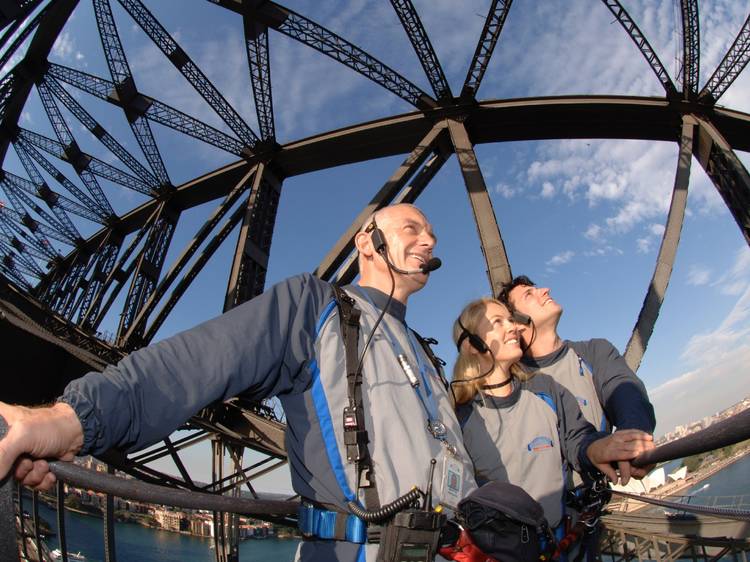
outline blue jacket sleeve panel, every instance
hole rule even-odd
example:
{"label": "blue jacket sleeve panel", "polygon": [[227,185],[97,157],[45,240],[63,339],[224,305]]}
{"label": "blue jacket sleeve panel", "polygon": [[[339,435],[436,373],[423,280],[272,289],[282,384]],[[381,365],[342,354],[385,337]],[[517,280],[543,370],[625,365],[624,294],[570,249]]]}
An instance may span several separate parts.
{"label": "blue jacket sleeve panel", "polygon": [[609,341],[602,339],[593,339],[585,342],[571,342],[572,347],[592,368],[595,386],[606,415],[610,423],[619,429],[639,429],[648,433],[653,433],[656,421],[653,407],[648,398],[644,384],[629,367],[618,351]]}
{"label": "blue jacket sleeve panel", "polygon": [[289,393],[302,392],[310,384],[308,370],[303,367],[313,355],[316,319],[323,303],[331,298],[331,286],[307,274],[281,282],[257,297],[223,315],[155,344],[134,352],[102,373],[91,373],[70,383],[60,400],[69,403],[77,413],[84,429],[84,445],[80,454],[97,454],[113,447],[138,450],[163,438],[208,404],[244,393],[254,399]]}

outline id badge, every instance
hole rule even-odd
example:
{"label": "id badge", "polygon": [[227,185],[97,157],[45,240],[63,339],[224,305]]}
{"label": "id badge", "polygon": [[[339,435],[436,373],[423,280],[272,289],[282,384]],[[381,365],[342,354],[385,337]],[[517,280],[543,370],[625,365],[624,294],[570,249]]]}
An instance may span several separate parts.
{"label": "id badge", "polygon": [[451,455],[446,455],[444,459],[443,474],[441,488],[441,503],[456,511],[459,502],[463,497],[464,467],[458,458]]}

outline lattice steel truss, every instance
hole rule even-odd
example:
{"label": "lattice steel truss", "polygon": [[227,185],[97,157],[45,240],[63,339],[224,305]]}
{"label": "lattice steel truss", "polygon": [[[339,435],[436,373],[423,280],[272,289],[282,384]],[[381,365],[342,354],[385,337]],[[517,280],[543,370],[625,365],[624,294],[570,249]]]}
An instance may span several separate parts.
{"label": "lattice steel truss", "polygon": [[[669,281],[685,211],[691,158],[695,156],[725,201],[746,240],[750,244],[750,177],[734,151],[750,149],[750,116],[715,105],[750,60],[750,14],[726,55],[701,90],[699,82],[700,39],[697,0],[681,0],[682,68],[673,80],[639,27],[618,0],[602,0],[654,72],[665,95],[647,98],[582,95],[539,99],[483,100],[476,98],[511,8],[512,0],[492,0],[459,96],[455,98],[421,17],[410,0],[391,0],[394,15],[401,23],[434,95],[342,36],[275,2],[258,0],[210,0],[211,8],[241,19],[250,80],[259,135],[141,0],[80,0],[93,11],[109,75],[103,77],[49,61],[52,46],[79,5],[79,0],[4,1],[0,27],[0,120],[0,161],[13,150],[28,177],[2,169],[0,186],[7,199],[0,206],[0,279],[16,299],[26,299],[40,323],[34,327],[107,363],[149,342],[225,239],[237,237],[224,300],[225,311],[263,292],[283,180],[322,169],[404,153],[405,158],[322,261],[315,273],[324,279],[347,282],[356,275],[352,236],[368,214],[392,202],[415,201],[449,158],[455,154],[465,182],[493,292],[511,277],[511,269],[474,145],[509,140],[577,138],[632,138],[675,142],[679,148],[672,201],[655,271],[625,354],[630,365],[637,368],[645,351]],[[410,104],[416,111],[343,128],[298,141],[278,141],[275,125],[271,67],[274,33],[323,54]],[[236,489],[283,462],[283,424],[271,406],[238,399],[204,410],[189,422],[190,436],[129,458],[112,452],[110,462],[142,478],[172,486],[199,488],[180,460],[180,449],[205,439],[214,438],[214,492]],[[139,91],[128,61],[132,59],[117,30],[134,21],[225,126],[226,132]],[[238,160],[178,185],[173,185],[162,145],[150,127],[153,122],[188,140],[207,144]],[[173,234],[187,212],[211,202],[215,204],[187,246],[167,264]],[[120,109],[138,146],[112,133],[113,127],[92,117],[91,96]],[[114,208],[97,177],[135,193],[138,203],[123,213]],[[56,138],[20,125],[33,91],[41,101],[40,115]],[[76,137],[86,129],[109,151],[107,161],[83,152]],[[153,471],[146,463],[170,455],[181,473],[181,480]],[[112,343],[96,331],[116,305],[121,318]],[[231,560],[236,538],[228,531],[217,536],[217,555]],[[266,460],[243,469],[243,446],[266,453]],[[94,235],[81,236],[81,219],[97,226]],[[223,473],[225,450],[236,468],[230,475]],[[78,180],[61,169],[69,164]],[[124,9],[129,22],[118,21]]]}

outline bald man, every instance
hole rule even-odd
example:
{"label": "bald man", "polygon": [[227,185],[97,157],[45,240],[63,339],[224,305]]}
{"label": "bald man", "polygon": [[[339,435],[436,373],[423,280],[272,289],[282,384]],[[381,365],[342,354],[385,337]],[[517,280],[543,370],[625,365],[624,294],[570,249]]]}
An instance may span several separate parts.
{"label": "bald man", "polygon": [[[0,442],[0,477],[13,469],[15,477],[27,485],[48,490],[56,481],[43,458],[73,459],[74,455],[98,454],[115,447],[135,452],[165,437],[206,405],[242,394],[254,400],[278,396],[285,411],[287,423],[286,443],[293,486],[303,500],[299,526],[308,540],[303,542],[297,557],[308,561],[375,560],[379,549],[363,520],[351,513],[350,501],[368,510],[391,502],[416,487],[425,492],[429,484],[431,462],[434,458],[433,501],[449,507],[475,488],[472,467],[462,443],[461,434],[441,373],[419,337],[405,323],[407,299],[427,283],[436,240],[430,224],[422,212],[410,204],[383,208],[371,216],[354,239],[359,255],[359,284],[343,287],[344,297],[359,314],[359,343],[354,355],[361,366],[361,378],[347,381],[347,349],[343,342],[342,306],[331,285],[308,274],[290,278],[222,316],[132,354],[102,373],[91,373],[70,383],[55,406],[31,409],[0,404],[0,413],[10,425],[7,436]],[[366,350],[364,344],[377,326],[376,333]]]}

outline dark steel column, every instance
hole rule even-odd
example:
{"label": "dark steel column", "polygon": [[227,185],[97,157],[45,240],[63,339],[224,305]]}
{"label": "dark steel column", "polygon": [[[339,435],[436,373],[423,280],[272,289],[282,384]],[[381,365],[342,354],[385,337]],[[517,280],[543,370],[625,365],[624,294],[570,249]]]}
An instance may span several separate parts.
{"label": "dark steel column", "polygon": [[510,266],[494,211],[479,164],[467,131],[463,122],[457,119],[452,118],[447,120],[450,136],[459,162],[473,212],[479,235],[481,246],[487,266],[487,272],[493,296],[499,293],[503,283],[510,282],[512,276]]}
{"label": "dark steel column", "polygon": [[636,323],[625,351],[624,358],[633,371],[637,371],[655,326],[671,275],[678,246],[686,208],[695,129],[697,121],[687,114],[683,119],[682,133],[680,141],[680,148],[671,203],[659,252],[657,256],[655,269]]}
{"label": "dark steel column", "polygon": [[224,312],[258,295],[263,292],[281,186],[280,182],[274,178],[263,164],[259,164],[255,176],[246,207],[233,262],[225,300]]}
{"label": "dark steel column", "polygon": [[750,175],[734,152],[731,146],[715,126],[710,122],[702,118],[698,118],[698,137],[694,152],[698,160],[716,187],[736,221],[745,240],[750,246]]}

